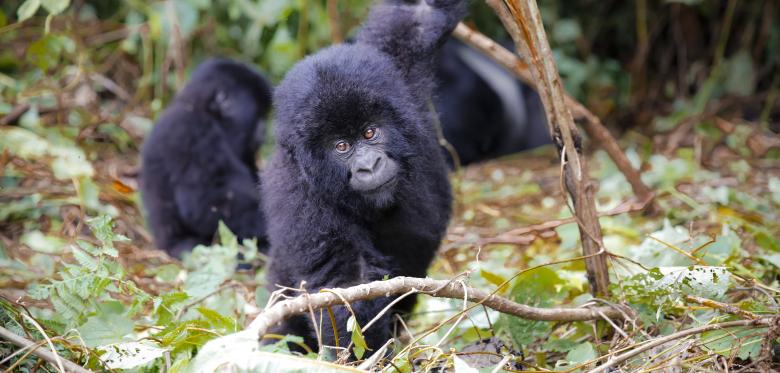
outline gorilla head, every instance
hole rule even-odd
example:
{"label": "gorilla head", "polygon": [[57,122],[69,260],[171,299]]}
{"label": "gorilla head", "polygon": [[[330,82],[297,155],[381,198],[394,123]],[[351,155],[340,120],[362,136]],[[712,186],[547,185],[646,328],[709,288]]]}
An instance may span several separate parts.
{"label": "gorilla head", "polygon": [[416,152],[414,141],[425,143],[435,142],[435,133],[425,129],[415,111],[416,105],[397,69],[375,49],[359,45],[332,47],[319,53],[316,58],[307,58],[290,71],[278,88],[275,100],[277,104],[277,136],[280,147],[293,153],[302,174],[309,175],[306,181],[316,190],[352,204],[357,200],[374,207],[383,207],[393,203],[395,194],[402,184],[408,184],[408,173],[414,162],[413,158],[425,155],[426,151]]}
{"label": "gorilla head", "polygon": [[195,109],[204,111],[218,123],[224,133],[231,134],[227,138],[233,150],[239,152],[242,160],[254,159],[255,153],[264,140],[265,128],[265,118],[271,106],[271,93],[269,83],[249,66],[224,58],[212,58],[200,64],[193,73],[188,84],[177,96],[176,101],[183,101],[195,106]]}

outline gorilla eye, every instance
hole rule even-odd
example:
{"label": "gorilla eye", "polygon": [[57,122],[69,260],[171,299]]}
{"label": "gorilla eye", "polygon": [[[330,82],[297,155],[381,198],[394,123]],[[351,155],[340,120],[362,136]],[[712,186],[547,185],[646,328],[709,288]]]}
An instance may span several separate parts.
{"label": "gorilla eye", "polygon": [[343,153],[349,150],[350,146],[350,145],[348,142],[344,141],[340,141],[335,144],[336,151],[338,151],[339,153]]}
{"label": "gorilla eye", "polygon": [[377,129],[369,127],[371,128],[367,128],[363,133],[363,137],[366,139],[370,139],[369,140],[375,137],[376,133],[376,130]]}

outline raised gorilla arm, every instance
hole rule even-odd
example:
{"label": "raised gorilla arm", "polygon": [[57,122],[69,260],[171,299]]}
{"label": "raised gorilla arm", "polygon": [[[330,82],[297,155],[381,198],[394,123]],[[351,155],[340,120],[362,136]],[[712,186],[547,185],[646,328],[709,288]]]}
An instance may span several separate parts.
{"label": "raised gorilla arm", "polygon": [[404,75],[406,81],[413,93],[426,102],[430,96],[433,86],[433,70],[436,53],[458,23],[465,14],[465,3],[461,0],[388,0],[373,6],[357,37],[357,42],[373,46],[391,57],[397,67]]}

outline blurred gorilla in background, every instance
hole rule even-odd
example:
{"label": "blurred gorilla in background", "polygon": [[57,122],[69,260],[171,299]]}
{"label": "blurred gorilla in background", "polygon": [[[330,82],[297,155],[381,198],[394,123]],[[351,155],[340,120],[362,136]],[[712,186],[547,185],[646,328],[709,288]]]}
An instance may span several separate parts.
{"label": "blurred gorilla in background", "polygon": [[263,140],[265,128],[264,120],[271,106],[271,87],[264,78],[249,66],[225,59],[210,59],[198,66],[187,84],[160,117],[144,144],[141,154],[140,191],[156,246],[177,258],[199,244],[210,245],[221,219],[240,239],[258,237],[260,249],[267,247],[265,236],[266,225],[260,207],[256,153]]}
{"label": "blurred gorilla in background", "polygon": [[[444,154],[438,142],[433,114],[428,108],[434,84],[433,72],[436,53],[465,12],[464,0],[387,0],[373,6],[354,43],[332,46],[304,59],[289,71],[275,94],[277,148],[263,175],[264,210],[268,219],[270,246],[267,283],[276,291],[275,284],[297,289],[305,281],[305,288],[312,293],[323,288],[344,287],[395,276],[424,277],[444,234],[450,217],[452,199]],[[336,326],[326,316],[322,322],[322,338],[325,346],[348,346],[352,337],[345,327],[352,313],[343,306],[333,307]],[[392,313],[411,311],[414,299],[404,299],[363,333],[368,347],[376,350],[390,337]],[[296,316],[270,332],[302,336],[307,345],[317,347],[315,328],[308,316]],[[396,298],[385,297],[351,304],[358,324],[363,326]]]}
{"label": "blurred gorilla in background", "polygon": [[479,52],[451,37],[444,46],[436,70],[438,84],[434,98],[435,108],[439,114],[444,136],[454,147],[462,165],[491,159],[544,145],[551,142],[546,122],[544,109],[538,95],[534,90],[518,80],[504,68]]}

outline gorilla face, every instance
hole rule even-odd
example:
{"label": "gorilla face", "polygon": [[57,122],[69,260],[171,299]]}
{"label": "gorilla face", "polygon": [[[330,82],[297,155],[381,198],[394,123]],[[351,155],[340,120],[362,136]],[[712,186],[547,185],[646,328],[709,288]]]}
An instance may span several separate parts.
{"label": "gorilla face", "polygon": [[383,128],[373,125],[367,125],[361,132],[359,137],[338,139],[333,146],[333,150],[337,158],[348,170],[349,187],[354,191],[373,199],[386,200],[391,196],[397,181],[399,167],[398,163],[389,156],[385,149],[389,142],[388,135]]}

